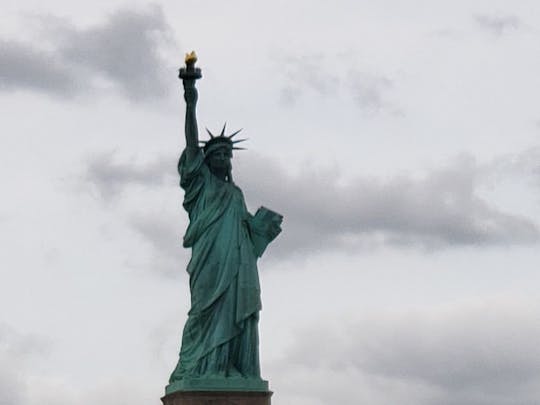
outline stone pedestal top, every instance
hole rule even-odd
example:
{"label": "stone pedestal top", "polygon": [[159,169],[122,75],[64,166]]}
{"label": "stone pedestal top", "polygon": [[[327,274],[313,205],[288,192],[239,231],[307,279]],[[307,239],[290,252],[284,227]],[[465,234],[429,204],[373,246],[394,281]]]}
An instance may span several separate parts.
{"label": "stone pedestal top", "polygon": [[219,391],[178,391],[173,393],[168,394],[161,399],[164,405],[270,405],[272,392],[269,391],[265,392]]}
{"label": "stone pedestal top", "polygon": [[165,389],[165,394],[170,394],[177,391],[204,391],[208,392],[212,391],[227,392],[248,392],[255,391],[268,392],[269,388],[268,381],[255,378],[208,378],[187,378],[180,380],[171,382]]}

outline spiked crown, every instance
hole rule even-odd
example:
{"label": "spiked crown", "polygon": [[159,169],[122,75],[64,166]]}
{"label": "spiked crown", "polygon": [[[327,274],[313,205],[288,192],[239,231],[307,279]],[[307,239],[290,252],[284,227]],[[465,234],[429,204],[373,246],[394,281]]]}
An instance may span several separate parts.
{"label": "spiked crown", "polygon": [[207,127],[206,130],[210,136],[210,139],[206,141],[199,141],[204,146],[202,146],[205,156],[208,156],[215,150],[222,147],[226,147],[229,151],[236,150],[243,150],[246,148],[235,147],[234,145],[241,142],[245,141],[247,139],[241,139],[235,140],[231,139],[241,131],[241,129],[235,132],[230,135],[225,135],[226,123],[225,123],[221,132],[219,136],[213,135]]}

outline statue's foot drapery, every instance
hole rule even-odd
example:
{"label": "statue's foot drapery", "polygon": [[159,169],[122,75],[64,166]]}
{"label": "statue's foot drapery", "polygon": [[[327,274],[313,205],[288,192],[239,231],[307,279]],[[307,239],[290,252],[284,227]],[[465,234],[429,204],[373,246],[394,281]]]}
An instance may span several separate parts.
{"label": "statue's foot drapery", "polygon": [[227,378],[231,377],[244,378],[260,378],[260,368],[258,348],[258,314],[255,314],[243,321],[239,328],[241,332],[228,341],[216,347],[192,364],[186,364],[182,356],[171,376],[170,383],[187,378],[218,377]]}
{"label": "statue's foot drapery", "polygon": [[218,346],[201,358],[189,370],[185,367],[181,357],[175,370],[171,375],[170,384],[166,389],[167,393],[178,391],[219,391],[223,390],[242,391],[268,391],[268,382],[261,379],[258,350],[258,314],[255,314],[243,321],[241,332],[229,341]]}
{"label": "statue's foot drapery", "polygon": [[242,332],[229,341],[217,347],[200,360],[195,369],[192,370],[192,375],[198,376],[211,375],[227,377],[259,378],[260,374],[260,370],[258,348],[258,329],[256,316],[254,315],[243,322]]}

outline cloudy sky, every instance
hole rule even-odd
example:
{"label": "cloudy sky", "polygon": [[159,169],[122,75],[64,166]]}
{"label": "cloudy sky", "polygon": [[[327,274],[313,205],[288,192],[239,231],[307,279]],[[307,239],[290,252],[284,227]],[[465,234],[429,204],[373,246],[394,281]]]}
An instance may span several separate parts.
{"label": "cloudy sky", "polygon": [[129,1],[1,0],[0,49],[0,147],[2,196],[0,210],[0,405],[158,404],[176,361],[190,293],[185,268],[190,254],[180,246],[187,221],[175,167],[183,145],[183,98],[177,74],[185,52],[196,49],[204,77],[199,83],[198,126],[218,131],[226,120],[229,130],[243,129],[249,151],[238,152],[233,159],[235,182],[242,187],[252,212],[262,204],[285,215],[282,234],[260,262],[264,306],[260,323],[262,373],[270,382],[276,405],[397,405],[533,405],[540,397],[540,98],[540,4],[536,1],[281,1]]}

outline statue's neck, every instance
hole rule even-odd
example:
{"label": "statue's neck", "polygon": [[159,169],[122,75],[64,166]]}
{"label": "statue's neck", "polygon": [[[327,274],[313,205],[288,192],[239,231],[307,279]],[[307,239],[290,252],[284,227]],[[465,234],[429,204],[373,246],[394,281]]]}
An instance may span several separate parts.
{"label": "statue's neck", "polygon": [[227,181],[227,177],[228,173],[226,169],[222,169],[212,168],[210,170],[212,174],[218,178],[223,181]]}

